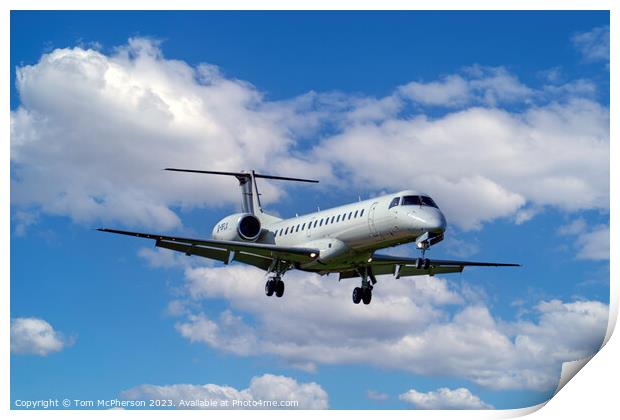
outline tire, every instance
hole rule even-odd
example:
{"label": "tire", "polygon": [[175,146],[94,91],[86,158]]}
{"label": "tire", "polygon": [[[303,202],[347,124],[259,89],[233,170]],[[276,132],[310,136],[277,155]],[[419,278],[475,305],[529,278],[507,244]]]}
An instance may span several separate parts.
{"label": "tire", "polygon": [[265,285],[265,293],[267,296],[271,296],[273,295],[275,290],[274,285],[274,281],[272,280],[268,280]]}
{"label": "tire", "polygon": [[353,289],[352,298],[354,304],[359,304],[362,298],[362,289],[358,287],[356,287]]}
{"label": "tire", "polygon": [[284,293],[284,287],[285,289],[284,282],[280,280],[276,282],[275,283],[275,293],[278,298],[282,297]]}
{"label": "tire", "polygon": [[365,305],[366,305],[370,304],[372,297],[372,290],[368,288],[362,289],[363,293],[362,294],[362,300]]}

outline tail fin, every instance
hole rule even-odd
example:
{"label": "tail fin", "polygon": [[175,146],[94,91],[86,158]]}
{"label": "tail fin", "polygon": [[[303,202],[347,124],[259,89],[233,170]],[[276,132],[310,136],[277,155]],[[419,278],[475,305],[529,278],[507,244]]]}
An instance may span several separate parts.
{"label": "tail fin", "polygon": [[260,178],[291,181],[318,183],[318,180],[276,176],[274,175],[257,174],[254,170],[238,172],[207,171],[171,168],[165,168],[165,170],[171,171],[221,175],[233,176],[237,178],[242,192],[242,212],[254,214],[261,219],[261,215],[267,216],[265,222],[270,218],[273,222],[274,217],[264,213],[260,201],[260,196],[256,184],[256,178]]}

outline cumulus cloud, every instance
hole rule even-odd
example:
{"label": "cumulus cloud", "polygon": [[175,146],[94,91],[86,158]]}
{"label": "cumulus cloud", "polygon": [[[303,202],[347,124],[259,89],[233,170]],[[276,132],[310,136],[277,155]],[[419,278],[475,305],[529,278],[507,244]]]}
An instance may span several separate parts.
{"label": "cumulus cloud", "polygon": [[459,388],[452,390],[446,387],[425,393],[412,389],[404,393],[399,395],[399,399],[408,403],[412,404],[419,409],[433,409],[437,410],[444,409],[493,409],[493,406],[482,401],[478,396],[474,395],[466,388]]}
{"label": "cumulus cloud", "polygon": [[494,106],[504,103],[520,102],[528,99],[535,94],[532,89],[523,84],[503,67],[485,67],[477,65],[465,69],[466,76],[455,74],[446,76],[438,81],[432,81],[427,83],[419,82],[411,82],[399,88],[400,94],[417,103],[425,105],[456,107],[471,104],[482,104]]}
{"label": "cumulus cloud", "polygon": [[[121,393],[122,398],[134,400],[153,399],[169,399],[174,401],[178,407],[180,401],[188,402],[197,400],[216,401],[229,401],[229,408],[238,408],[232,405],[233,400],[242,402],[239,408],[273,408],[275,407],[256,406],[252,404],[264,401],[281,403],[289,401],[298,403],[286,408],[309,409],[328,409],[328,396],[321,386],[314,382],[306,383],[300,383],[290,377],[267,374],[260,376],[253,377],[248,388],[240,390],[229,386],[213,384],[198,385],[184,384],[165,385],[161,386],[147,384],[134,387]],[[223,408],[220,406],[203,406],[193,408]]]}
{"label": "cumulus cloud", "polygon": [[[168,166],[233,170],[270,167],[270,162],[280,159],[298,160],[287,155],[291,139],[286,125],[279,124],[282,116],[278,106],[264,107],[261,93],[249,83],[223,77],[216,67],[204,65],[193,67],[183,62],[165,59],[157,43],[146,39],[130,39],[129,43],[109,56],[91,49],[74,48],[58,49],[42,56],[38,63],[17,68],[17,87],[20,97],[20,107],[11,113],[12,204],[38,206],[46,213],[66,215],[79,222],[95,220],[120,221],[125,224],[171,229],[182,224],[171,206],[204,206],[206,198],[216,196],[221,204],[238,202],[238,191],[232,179],[214,177],[208,180],[196,175],[166,173],[160,170]],[[261,190],[265,203],[273,200],[280,192],[264,182]]]}
{"label": "cumulus cloud", "polygon": [[585,60],[593,62],[598,61],[605,61],[609,66],[610,48],[610,29],[608,25],[593,28],[592,30],[575,34],[571,39],[573,45],[582,55]]}
{"label": "cumulus cloud", "polygon": [[283,298],[266,302],[262,289],[264,285],[263,272],[250,267],[229,266],[214,268],[198,268],[186,270],[188,296],[197,301],[208,299],[226,299],[231,307],[215,316],[198,311],[178,321],[176,326],[181,335],[193,342],[199,342],[224,352],[245,356],[270,354],[279,356],[293,366],[304,366],[304,370],[313,370],[324,364],[368,364],[425,375],[445,375],[462,377],[489,388],[550,390],[556,386],[562,362],[587,356],[597,351],[606,331],[608,306],[596,301],[580,302],[543,301],[533,309],[534,319],[507,322],[493,316],[489,308],[479,300],[472,300],[466,287],[451,286],[442,278],[421,277],[397,280],[390,277],[380,277],[370,306],[353,305],[350,301],[350,289],[332,279],[296,272],[287,273],[287,291]]}
{"label": "cumulus cloud", "polygon": [[571,244],[570,248],[576,252],[576,258],[586,260],[609,260],[610,256],[610,229],[609,225],[604,225],[600,224],[593,226],[588,226],[584,219],[579,218],[561,227],[558,231],[560,235],[571,237]]}
{"label": "cumulus cloud", "polygon": [[62,333],[55,331],[53,327],[45,320],[38,318],[31,317],[29,318],[16,318],[11,320],[11,341],[10,343],[11,353],[18,354],[30,354],[44,356],[54,352],[58,352],[68,345],[73,344],[73,339],[64,337]]}
{"label": "cumulus cloud", "polygon": [[380,123],[352,125],[342,132],[324,140],[314,149],[317,156],[348,175],[346,181],[377,189],[415,188],[431,193],[445,211],[450,221],[464,228],[479,228],[482,222],[517,214],[528,202],[538,207],[553,206],[570,211],[592,208],[609,208],[609,111],[591,100],[575,99],[565,103],[531,107],[519,114],[493,108],[468,108],[433,119],[422,115],[409,119],[388,119]]}
{"label": "cumulus cloud", "polygon": [[458,75],[450,75],[440,80],[426,83],[420,82],[412,82],[400,87],[400,93],[404,96],[411,100],[422,104],[431,105],[454,106],[464,105],[470,101],[470,87],[467,81],[462,77]]}
{"label": "cumulus cloud", "polygon": [[[289,99],[269,102],[252,83],[228,77],[212,64],[192,65],[164,57],[158,42],[136,37],[110,54],[83,47],[57,49],[41,57],[38,63],[17,68],[17,78],[20,106],[11,113],[12,204],[21,210],[22,231],[29,219],[23,212],[64,215],[78,222],[101,221],[169,229],[182,225],[175,209],[238,203],[238,192],[232,179],[160,172],[166,166],[235,170],[252,168],[317,177],[333,188],[354,186],[375,191],[406,188],[423,190],[437,198],[452,222],[465,229],[478,228],[485,222],[506,216],[521,222],[531,215],[525,209],[553,206],[569,211],[609,207],[609,109],[592,100],[593,84],[585,79],[533,89],[503,67],[472,66],[434,81],[406,83],[383,97],[312,91]],[[279,185],[261,183],[263,202],[274,202],[284,193]],[[449,112],[427,116],[424,106],[448,105]],[[207,200],[217,196],[216,204]]]}

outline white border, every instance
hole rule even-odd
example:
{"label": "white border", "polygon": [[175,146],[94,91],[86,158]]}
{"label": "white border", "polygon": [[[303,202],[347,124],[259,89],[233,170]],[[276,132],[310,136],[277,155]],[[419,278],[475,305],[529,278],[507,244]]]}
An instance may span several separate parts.
{"label": "white border", "polygon": [[[0,412],[16,418],[48,417],[57,418],[83,418],[85,414],[94,418],[107,415],[158,418],[173,416],[235,418],[242,414],[238,411],[183,412],[153,411],[90,411],[86,413],[78,411],[9,411],[10,367],[9,353],[10,293],[9,285],[10,267],[10,197],[10,89],[6,89],[10,79],[10,10],[200,10],[280,10],[351,10],[351,4],[362,10],[503,10],[611,10],[611,40],[617,39],[618,9],[612,0],[566,0],[561,2],[550,0],[507,0],[503,1],[479,0],[462,1],[454,0],[418,1],[383,0],[379,3],[366,0],[347,2],[343,0],[300,0],[293,2],[273,0],[254,1],[248,0],[231,0],[224,2],[200,2],[189,0],[154,0],[148,1],[126,0],[96,0],[86,3],[75,0],[58,0],[50,8],[50,2],[41,0],[3,1],[4,8],[0,21],[0,34],[4,48],[2,72],[5,85],[2,104],[3,140],[0,155],[2,166],[0,173],[0,234],[3,240],[1,248],[0,275],[3,280],[0,298],[2,327],[0,333],[2,345]],[[438,412],[397,410],[393,411],[325,411],[319,412],[303,411],[294,413],[295,417],[306,418],[319,415],[331,418],[372,418],[376,416],[430,418],[504,418],[517,417],[536,411],[533,417],[543,419],[590,417],[600,419],[613,417],[618,412],[616,404],[619,367],[618,356],[620,346],[617,337],[610,337],[617,319],[618,311],[618,248],[615,240],[620,232],[615,223],[611,223],[610,296],[610,320],[606,338],[607,344],[583,369],[577,380],[570,381],[549,403],[519,410]],[[287,418],[294,414],[289,411],[253,411],[248,414],[255,418]],[[615,161],[613,157],[618,155],[618,148],[612,140],[610,145],[611,165],[611,192],[617,191]],[[615,85],[611,79],[610,110],[619,109]],[[615,216],[617,208],[616,194],[611,193],[611,214]],[[611,42],[612,74],[617,50],[616,44]],[[611,139],[616,132],[617,122],[611,113]],[[580,363],[572,363],[565,366],[567,372],[579,367]]]}

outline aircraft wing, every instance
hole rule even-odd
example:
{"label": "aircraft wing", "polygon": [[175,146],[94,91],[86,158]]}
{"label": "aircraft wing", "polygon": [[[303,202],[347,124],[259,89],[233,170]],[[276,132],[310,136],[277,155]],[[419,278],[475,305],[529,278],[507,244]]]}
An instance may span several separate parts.
{"label": "aircraft wing", "polygon": [[100,231],[156,240],[155,246],[185,253],[189,255],[196,255],[228,263],[233,260],[249,264],[267,270],[275,258],[294,263],[308,263],[319,257],[319,250],[311,248],[289,247],[249,242],[196,239],[127,231],[111,229],[99,228]]}
{"label": "aircraft wing", "polygon": [[[429,259],[431,266],[439,267],[446,266],[459,266],[463,267],[468,266],[477,266],[498,267],[505,266],[517,267],[521,264],[507,263],[485,262],[462,261],[458,260],[443,260]],[[418,258],[399,257],[387,256],[389,255],[374,254],[372,257],[373,263],[382,264],[416,264]]]}
{"label": "aircraft wing", "polygon": [[[464,268],[468,266],[491,267],[517,267],[521,264],[486,262],[463,261],[457,260],[447,260],[429,259],[429,268],[417,268],[416,265],[418,258],[413,258],[374,254],[371,261],[370,266],[374,275],[392,274],[397,277],[424,275],[431,275],[449,273],[462,272]],[[340,279],[359,277],[358,271],[348,271],[340,273]]]}

